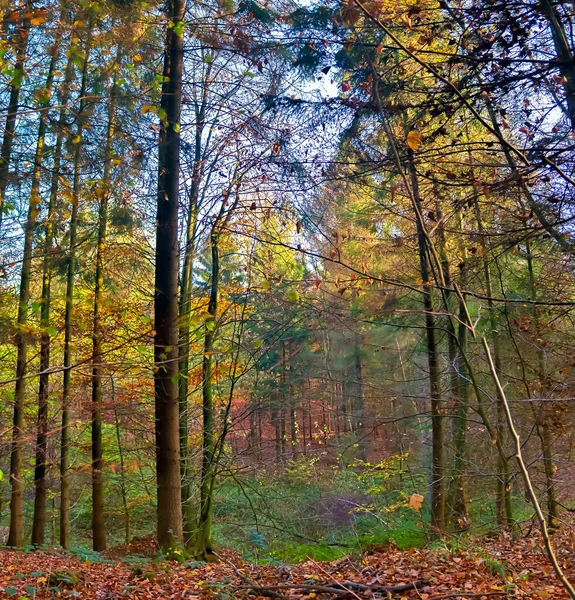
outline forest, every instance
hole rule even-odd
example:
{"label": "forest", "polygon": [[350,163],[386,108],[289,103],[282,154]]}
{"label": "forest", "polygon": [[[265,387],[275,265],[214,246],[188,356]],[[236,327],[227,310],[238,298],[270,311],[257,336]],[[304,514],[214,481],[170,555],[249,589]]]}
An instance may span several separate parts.
{"label": "forest", "polygon": [[67,597],[110,599],[401,598],[575,598],[575,341],[575,141],[575,5],[563,0],[0,0],[0,596],[20,600]]}

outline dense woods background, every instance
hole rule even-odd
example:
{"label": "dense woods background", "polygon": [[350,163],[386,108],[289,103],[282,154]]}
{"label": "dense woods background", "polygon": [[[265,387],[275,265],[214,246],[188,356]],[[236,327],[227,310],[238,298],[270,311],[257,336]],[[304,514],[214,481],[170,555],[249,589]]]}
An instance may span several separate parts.
{"label": "dense woods background", "polygon": [[[564,511],[573,509],[574,277],[575,239],[573,233],[575,89],[571,4],[562,2],[331,0],[320,2],[208,0],[204,2],[2,0],[0,51],[0,444],[2,541],[11,546],[92,546],[96,551],[154,533],[167,552],[188,551],[205,559],[223,543],[253,558],[329,558],[391,539],[403,547],[418,546],[431,538],[514,528],[534,516],[534,490],[550,531],[561,527]],[[513,423],[530,485],[517,462]]]}

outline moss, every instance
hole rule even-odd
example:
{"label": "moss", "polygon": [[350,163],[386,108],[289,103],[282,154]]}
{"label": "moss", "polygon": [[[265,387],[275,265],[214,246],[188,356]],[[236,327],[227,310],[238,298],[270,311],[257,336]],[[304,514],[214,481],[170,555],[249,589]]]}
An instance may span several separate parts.
{"label": "moss", "polygon": [[79,584],[80,578],[78,574],[72,571],[62,570],[57,570],[50,575],[49,582],[51,586],[61,587],[59,586],[68,587],[73,587]]}

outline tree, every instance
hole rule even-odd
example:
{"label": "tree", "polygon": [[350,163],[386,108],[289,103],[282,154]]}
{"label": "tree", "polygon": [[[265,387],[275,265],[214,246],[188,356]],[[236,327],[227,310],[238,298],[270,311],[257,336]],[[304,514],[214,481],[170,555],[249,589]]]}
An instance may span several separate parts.
{"label": "tree", "polygon": [[166,548],[183,541],[180,469],[178,381],[178,218],[180,135],[180,113],[182,89],[183,47],[185,0],[171,0],[168,6],[167,15],[169,22],[166,35],[161,103],[161,124],[159,142],[155,285],[155,369],[154,373],[157,462],[158,518],[157,532],[160,545]]}

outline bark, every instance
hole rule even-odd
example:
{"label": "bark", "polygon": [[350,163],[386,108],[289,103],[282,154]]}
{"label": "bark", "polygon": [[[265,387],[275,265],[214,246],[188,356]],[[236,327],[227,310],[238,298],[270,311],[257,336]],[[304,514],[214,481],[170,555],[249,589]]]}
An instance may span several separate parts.
{"label": "bark", "polygon": [[[557,502],[555,480],[555,467],[553,461],[554,453],[550,422],[547,408],[544,404],[537,408],[532,404],[537,432],[541,445],[544,466],[547,509],[547,519],[548,527],[551,531],[559,526],[559,506]],[[544,352],[538,342],[542,335],[539,312],[537,305],[533,305],[532,312],[535,330],[537,361],[536,371],[538,376],[542,397],[546,398],[548,394]],[[532,300],[537,300],[537,294],[531,243],[527,240],[527,260]]]}
{"label": "bark", "polygon": [[[4,125],[4,132],[0,154],[0,230],[5,207],[6,193],[12,148],[19,107],[19,101],[21,85],[23,79],[30,27],[30,19],[23,15],[16,24],[17,30],[14,36],[14,49],[15,53],[14,74],[10,87],[10,93],[6,111],[6,119]],[[27,1],[21,12],[22,15],[30,12],[31,2]]]}
{"label": "bark", "polygon": [[[502,375],[501,360],[501,353],[499,341],[499,334],[496,323],[495,308],[492,298],[492,291],[491,272],[489,262],[489,246],[477,195],[474,195],[474,207],[478,230],[480,234],[480,242],[486,294],[488,298],[487,302],[489,319],[490,339],[493,350],[494,363],[497,374],[500,379]],[[511,529],[514,525],[511,497],[510,471],[508,462],[503,453],[498,453],[498,472],[496,496],[496,503],[497,521],[500,526],[505,524]],[[503,450],[505,445],[505,416],[503,399],[498,392],[496,403],[496,435]]]}
{"label": "bark", "polygon": [[[468,529],[471,525],[468,503],[469,503],[468,484],[466,473],[468,459],[467,442],[467,435],[470,389],[469,388],[467,367],[460,354],[467,352],[468,325],[467,313],[464,301],[460,299],[457,332],[458,352],[453,369],[457,376],[455,395],[455,413],[453,423],[454,460],[454,472],[452,481],[453,497],[452,507],[454,524],[461,530]],[[461,241],[459,248],[461,259],[460,283],[464,289],[466,284],[467,254],[465,244]],[[463,225],[461,208],[457,210],[459,236],[463,236]]]}
{"label": "bark", "polygon": [[168,14],[171,24],[167,29],[166,36],[161,104],[167,118],[161,124],[159,144],[155,282],[155,369],[154,375],[155,395],[157,497],[157,534],[160,547],[168,548],[183,541],[182,507],[181,502],[179,407],[178,384],[178,271],[179,267],[178,222],[180,142],[179,125],[182,91],[184,13],[186,4],[185,0],[169,0]]}
{"label": "bark", "polygon": [[215,478],[215,429],[213,399],[213,356],[219,289],[219,260],[218,233],[213,229],[211,237],[212,268],[210,296],[207,310],[209,315],[206,321],[205,328],[204,354],[202,366],[203,379],[202,384],[202,412],[203,416],[202,443],[202,468],[200,490],[200,513],[198,523],[198,531],[195,542],[196,556],[204,558],[214,550],[212,535],[213,489]]}
{"label": "bark", "polygon": [[[431,521],[433,529],[437,532],[442,532],[445,528],[445,497],[444,486],[445,468],[444,445],[444,427],[443,406],[441,390],[441,377],[439,363],[439,350],[437,342],[432,295],[430,289],[430,272],[427,254],[428,250],[426,236],[421,218],[416,218],[420,271],[423,284],[423,302],[424,306],[431,408],[432,438],[432,469],[430,489],[431,495]],[[408,165],[415,208],[421,216],[422,210],[418,182],[413,160],[413,154],[409,150],[409,160]]]}
{"label": "bark", "polygon": [[[358,455],[361,460],[367,460],[367,454],[363,430],[364,428],[364,410],[362,356],[361,351],[362,341],[361,332],[354,333],[353,346],[353,372],[352,379],[354,383],[351,401],[351,427],[355,435],[355,439],[358,446]],[[352,297],[351,316],[356,323],[359,315],[359,302],[355,288],[352,292]]]}
{"label": "bark", "polygon": [[94,287],[92,350],[92,526],[93,548],[96,552],[106,550],[106,532],[104,514],[103,452],[102,429],[102,405],[103,401],[102,360],[102,305],[104,282],[104,273],[109,199],[111,192],[111,168],[113,157],[117,95],[116,79],[120,52],[119,48],[114,69],[113,68],[108,107],[108,123],[107,127],[103,179],[96,191],[100,201],[98,220],[98,229],[96,251],[96,267]]}
{"label": "bark", "polygon": [[112,392],[112,402],[114,406],[114,413],[116,434],[120,463],[120,490],[125,522],[125,543],[129,545],[131,537],[131,526],[129,509],[128,504],[126,473],[123,447],[120,430],[120,422],[117,408],[115,404],[114,389],[114,381],[112,376],[111,378]]}
{"label": "bark", "polygon": [[570,120],[572,129],[575,129],[575,62],[572,50],[569,45],[568,38],[563,24],[551,0],[540,0],[539,5],[548,22],[552,36],[556,54],[556,61],[564,78],[564,85],[568,116]]}
{"label": "bark", "polygon": [[280,422],[278,408],[278,393],[275,389],[272,394],[271,401],[271,406],[270,410],[271,414],[271,421],[274,427],[274,444],[276,460],[276,466],[280,466],[282,462],[281,447],[281,439]]}
{"label": "bark", "polygon": [[[37,425],[36,455],[34,479],[35,488],[34,511],[31,542],[33,546],[40,546],[44,544],[45,537],[47,489],[46,484],[47,458],[48,406],[48,376],[41,376],[39,383]],[[44,249],[45,255],[44,260],[41,317],[41,325],[42,331],[40,361],[40,371],[46,371],[49,367],[49,351],[50,339],[47,330],[49,323],[49,254],[52,246],[53,232],[53,224],[49,221],[53,219],[54,205],[52,197],[50,198],[47,217],[48,221]],[[44,143],[47,125],[48,111],[44,110],[40,114],[40,119],[32,179],[30,203],[40,204],[39,190],[44,150]],[[45,87],[47,99],[42,102],[43,107],[48,105],[52,90],[55,70],[58,61],[60,46],[60,36],[55,40],[51,53],[51,58]]]}
{"label": "bark", "polygon": [[85,102],[84,97],[86,92],[89,61],[92,39],[92,21],[89,25],[88,36],[85,47],[79,96],[80,100],[74,157],[74,169],[72,195],[72,204],[69,228],[70,232],[66,287],[66,295],[64,325],[64,339],[62,411],[61,438],[60,481],[61,488],[60,511],[60,544],[65,550],[70,548],[70,519],[69,482],[69,431],[72,351],[73,299],[75,283],[78,207],[82,184],[81,180],[83,123],[82,114],[85,109]]}
{"label": "bark", "polygon": [[197,217],[201,183],[203,176],[203,134],[208,95],[208,85],[207,80],[212,67],[208,65],[201,103],[196,107],[195,145],[191,185],[189,195],[189,208],[184,257],[180,287],[179,318],[179,381],[178,385],[179,407],[180,451],[181,458],[180,467],[182,486],[182,501],[184,541],[187,545],[191,541],[195,525],[195,508],[191,502],[191,483],[189,477],[188,419],[188,402],[189,388],[188,379],[190,363],[190,328],[192,281],[192,269],[195,253],[195,241],[197,225]]}
{"label": "bark", "polygon": [[[47,118],[44,111],[40,118],[35,156],[31,190],[26,223],[24,229],[24,244],[20,283],[17,323],[17,331],[15,337],[17,349],[16,382],[14,398],[13,430],[10,469],[11,497],[10,508],[10,524],[7,546],[21,546],[23,541],[23,525],[24,485],[23,480],[24,410],[28,356],[28,335],[26,330],[30,297],[30,285],[32,272],[33,240],[41,205],[39,190]],[[47,412],[47,403],[39,407],[39,427],[38,440],[41,446],[38,450],[35,474],[35,484],[39,502],[44,498],[44,505],[46,492],[44,488],[46,431]],[[23,25],[23,29],[18,35],[24,37],[18,45],[16,73],[12,86],[9,110],[11,110],[15,94],[15,111],[17,106],[20,83],[23,73],[23,64],[28,30]],[[11,131],[5,131],[4,142],[9,140],[7,154],[3,143],[2,154],[0,160],[0,200],[4,198],[14,126],[13,122]],[[39,525],[43,530],[45,523],[45,505],[36,514],[35,524],[36,528],[35,533],[39,538]],[[51,63],[47,83],[52,86],[56,57]],[[6,127],[10,126],[7,119]]]}

